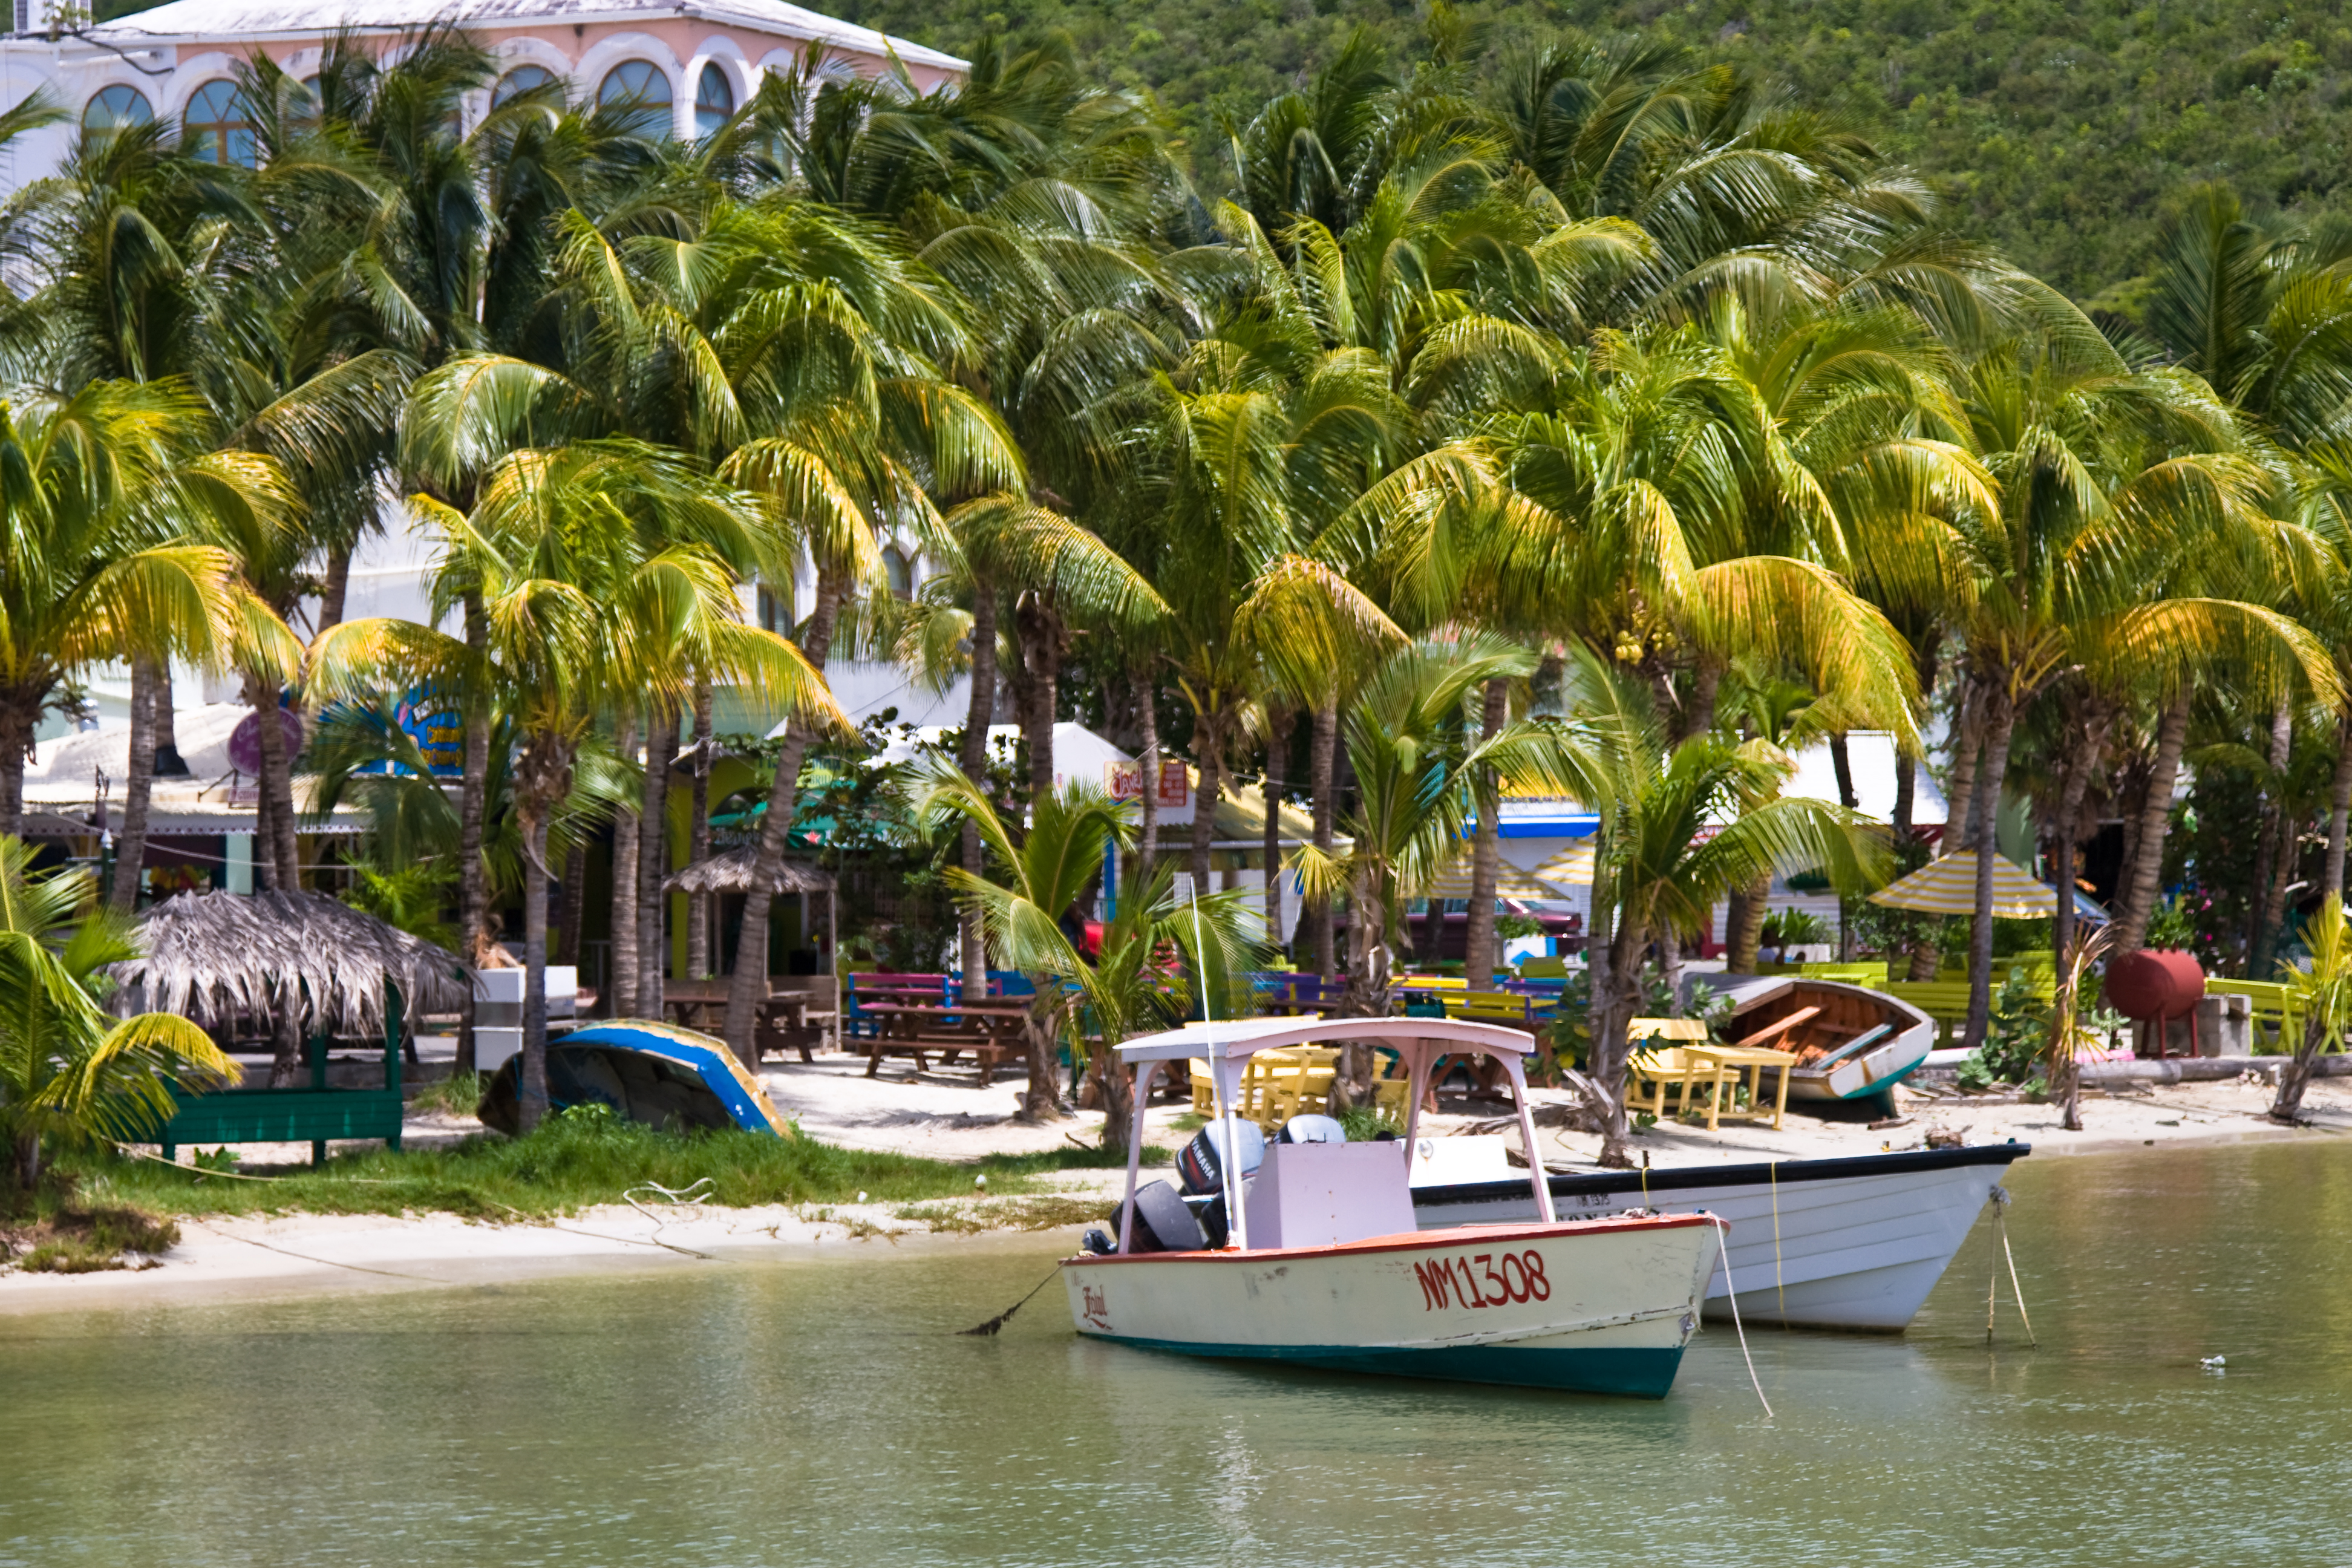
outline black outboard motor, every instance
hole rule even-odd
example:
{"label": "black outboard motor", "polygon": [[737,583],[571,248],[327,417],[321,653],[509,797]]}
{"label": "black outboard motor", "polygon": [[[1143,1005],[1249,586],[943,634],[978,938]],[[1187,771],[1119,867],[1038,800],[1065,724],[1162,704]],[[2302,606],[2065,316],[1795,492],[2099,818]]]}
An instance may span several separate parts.
{"label": "black outboard motor", "polygon": [[[1224,1166],[1223,1122],[1221,1119],[1202,1129],[1179,1154],[1176,1164],[1186,1193],[1210,1195],[1223,1191]],[[1240,1157],[1234,1173],[1237,1183],[1254,1173],[1263,1162],[1265,1142],[1263,1131],[1254,1123],[1237,1117],[1235,1143]]]}
{"label": "black outboard motor", "polygon": [[[1206,1246],[1202,1226],[1177,1190],[1162,1180],[1139,1187],[1134,1197],[1135,1216],[1129,1243],[1135,1253],[1195,1251]],[[1110,1218],[1110,1238],[1115,1247],[1126,1206],[1122,1205]]]}

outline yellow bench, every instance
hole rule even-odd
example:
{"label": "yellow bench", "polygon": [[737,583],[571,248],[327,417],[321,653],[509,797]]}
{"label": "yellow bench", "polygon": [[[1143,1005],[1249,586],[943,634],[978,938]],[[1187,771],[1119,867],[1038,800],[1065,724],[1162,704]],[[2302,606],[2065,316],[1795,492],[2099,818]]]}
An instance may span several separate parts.
{"label": "yellow bench", "polygon": [[1806,963],[1799,965],[1799,973],[1804,977],[1856,984],[1874,989],[1882,988],[1889,979],[1888,963],[1881,962]]}
{"label": "yellow bench", "polygon": [[[2209,977],[2205,986],[2205,995],[2242,994],[2249,999],[2251,1020],[2257,1037],[2256,1054],[2292,1054],[2300,1047],[2304,1027],[2301,1010],[2290,988],[2282,983],[2248,981]],[[2269,1052],[2261,1049],[2262,1041],[2268,1041]]]}

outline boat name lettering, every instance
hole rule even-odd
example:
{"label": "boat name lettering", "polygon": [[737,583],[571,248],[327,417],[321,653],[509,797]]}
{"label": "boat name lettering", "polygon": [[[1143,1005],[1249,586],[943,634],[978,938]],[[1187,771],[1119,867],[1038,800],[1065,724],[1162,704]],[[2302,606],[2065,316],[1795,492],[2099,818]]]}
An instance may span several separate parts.
{"label": "boat name lettering", "polygon": [[1415,1263],[1413,1271],[1424,1296],[1424,1311],[1457,1305],[1474,1309],[1549,1299],[1550,1290],[1541,1253],[1530,1248],[1523,1253],[1502,1253],[1499,1267],[1493,1253]]}
{"label": "boat name lettering", "polygon": [[1096,1286],[1081,1284],[1082,1316],[1088,1324],[1107,1331],[1112,1328],[1107,1315],[1106,1292]]}

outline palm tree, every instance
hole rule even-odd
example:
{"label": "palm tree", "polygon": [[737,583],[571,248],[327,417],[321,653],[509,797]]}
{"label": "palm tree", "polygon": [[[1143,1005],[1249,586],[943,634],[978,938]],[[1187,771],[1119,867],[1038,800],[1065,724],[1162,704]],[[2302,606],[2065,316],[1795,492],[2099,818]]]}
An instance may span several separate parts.
{"label": "palm tree", "polygon": [[210,423],[202,406],[179,387],[98,382],[66,398],[27,390],[11,405],[0,406],[0,464],[12,478],[0,485],[0,612],[11,632],[0,655],[0,835],[15,834],[21,820],[23,769],[40,715],[65,682],[85,668],[130,654],[161,661],[177,653],[216,666],[238,651],[257,668],[287,668],[299,654],[238,587],[231,556],[215,546],[190,542],[199,528],[230,516],[267,518],[278,499],[268,466],[197,456]]}
{"label": "palm tree", "polygon": [[2280,1073],[2277,1092],[2268,1113],[2273,1120],[2294,1125],[2319,1054],[2341,1048],[2347,1028],[2352,1028],[2352,923],[2347,923],[2341,896],[2333,892],[2324,895],[2318,910],[2302,929],[2302,941],[2312,960],[2307,972],[2295,965],[2283,965],[2280,974],[2305,1021],[2305,1034],[2293,1057]]}
{"label": "palm tree", "polygon": [[[1107,1045],[1164,1012],[1165,999],[1153,996],[1150,972],[1164,946],[1186,952],[1195,981],[1229,1006],[1236,981],[1264,950],[1252,939],[1252,918],[1234,892],[1178,901],[1167,868],[1145,886],[1129,890],[1106,941],[1102,968],[1086,961],[1064,927],[1065,918],[1099,884],[1108,848],[1128,844],[1131,827],[1126,807],[1090,784],[1072,783],[1032,801],[1031,819],[1017,843],[982,786],[961,771],[941,765],[917,778],[917,817],[935,826],[955,817],[976,825],[989,848],[988,873],[950,867],[949,881],[980,917],[991,952],[1003,966],[1022,971],[1035,994],[1027,1026],[1028,1082],[1020,1120],[1044,1122],[1066,1116],[1057,1084],[1057,1047],[1066,1044],[1082,1066],[1087,1047],[1079,1026],[1085,1019]],[[1123,1147],[1140,1111],[1115,1089],[1105,1141]]]}
{"label": "palm tree", "polygon": [[1628,1164],[1623,1098],[1630,1021],[1640,1004],[1644,953],[1655,940],[1671,960],[1675,937],[1701,929],[1721,900],[1774,872],[1818,868],[1843,889],[1868,887],[1885,861],[1881,835],[1864,819],[1832,803],[1779,794],[1793,764],[1779,747],[1706,731],[1672,744],[1647,686],[1611,669],[1588,650],[1577,649],[1570,668],[1576,703],[1596,742],[1594,778],[1585,795],[1599,806],[1593,907],[1610,915],[1605,934],[1595,918],[1589,1078],[1601,1090],[1601,1163]]}
{"label": "palm tree", "polygon": [[14,836],[0,836],[0,1134],[9,1144],[11,1174],[18,1189],[30,1194],[40,1179],[46,1143],[145,1140],[175,1110],[172,1085],[237,1079],[240,1070],[194,1022],[170,1014],[146,1013],[116,1021],[100,1005],[110,986],[106,968],[138,955],[135,931],[127,914],[94,902],[95,880],[86,870],[35,875],[32,848]]}
{"label": "palm tree", "polygon": [[[801,722],[841,721],[821,679],[787,640],[744,623],[727,548],[751,526],[748,501],[702,479],[676,457],[628,442],[583,440],[552,451],[521,450],[489,472],[471,519],[420,500],[440,532],[447,559],[436,578],[437,608],[475,592],[482,601],[491,667],[510,696],[520,736],[513,768],[523,866],[526,970],[521,1116],[527,1129],[544,1112],[549,832],[559,805],[572,793],[576,755],[598,711],[617,701],[680,699],[690,670],[734,681],[784,706]],[[367,619],[322,633],[311,652],[316,681],[328,693],[358,698],[386,680],[465,668],[472,655],[462,641],[414,623]]]}

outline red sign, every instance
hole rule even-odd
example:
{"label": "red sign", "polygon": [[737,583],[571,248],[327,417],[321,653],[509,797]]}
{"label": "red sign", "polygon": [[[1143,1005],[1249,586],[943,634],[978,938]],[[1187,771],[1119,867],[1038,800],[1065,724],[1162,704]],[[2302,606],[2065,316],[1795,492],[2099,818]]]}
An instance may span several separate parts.
{"label": "red sign", "polygon": [[[1107,790],[1114,800],[1140,800],[1142,796],[1142,763],[1139,762],[1112,762],[1105,764]],[[1163,759],[1160,770],[1158,803],[1161,807],[1182,807],[1189,799],[1189,773],[1186,764],[1178,760]]]}

